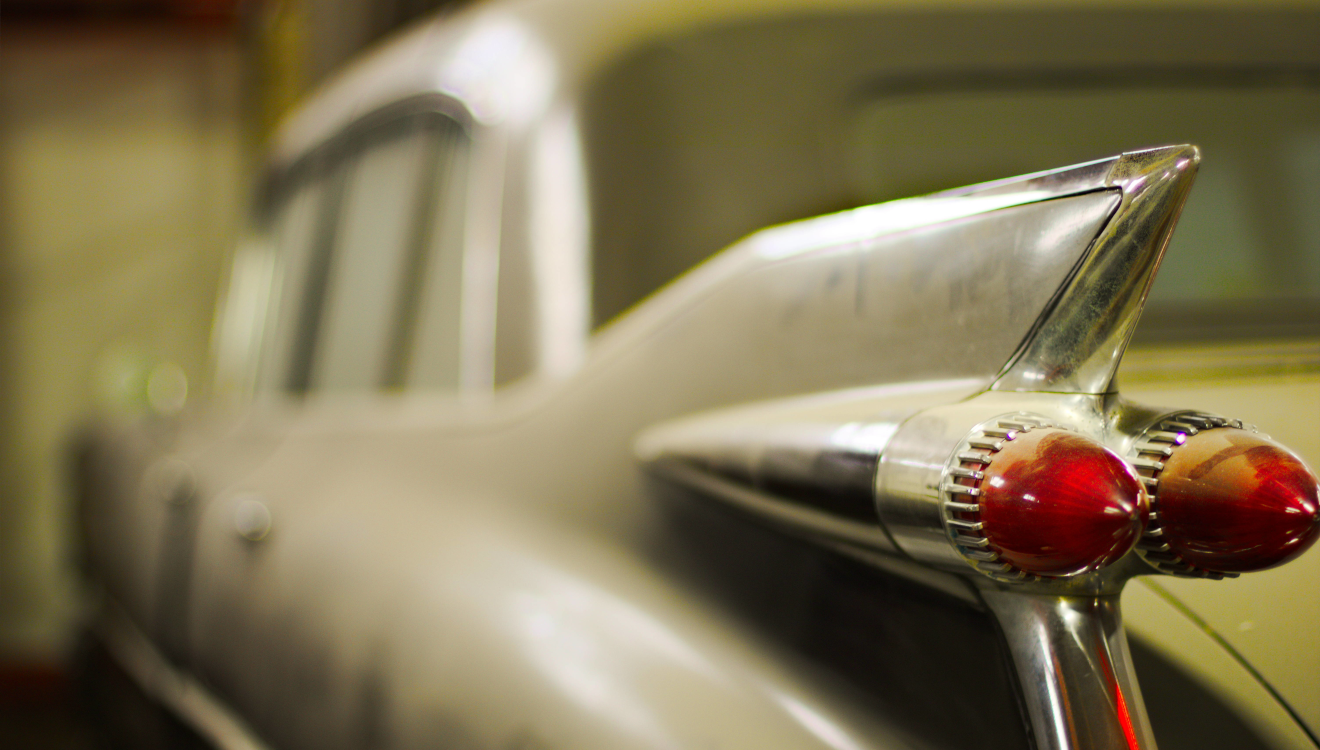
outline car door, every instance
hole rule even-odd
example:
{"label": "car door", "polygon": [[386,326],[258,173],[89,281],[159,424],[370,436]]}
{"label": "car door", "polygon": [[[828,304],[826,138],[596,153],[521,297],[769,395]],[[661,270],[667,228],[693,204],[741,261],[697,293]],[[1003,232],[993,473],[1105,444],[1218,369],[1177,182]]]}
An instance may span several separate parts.
{"label": "car door", "polygon": [[[274,737],[298,718],[281,712],[278,692],[288,686],[274,675],[303,674],[308,690],[320,685],[315,659],[294,659],[298,643],[295,605],[309,593],[279,589],[298,575],[288,568],[334,559],[334,548],[307,548],[300,540],[336,522],[333,488],[345,466],[330,454],[306,450],[363,407],[405,389],[424,388],[441,394],[457,390],[460,377],[460,323],[462,298],[465,129],[431,107],[394,107],[366,119],[310,156],[298,168],[308,171],[286,199],[284,214],[315,212],[314,238],[281,255],[257,376],[253,411],[286,425],[288,440],[269,446],[262,462],[249,471],[228,473],[214,467],[208,495],[197,507],[186,594],[172,621],[183,633],[191,668],[214,691]],[[337,734],[335,717],[318,717],[329,748]],[[309,194],[316,196],[318,209],[304,208]],[[370,493],[353,497],[365,504],[376,501]]]}

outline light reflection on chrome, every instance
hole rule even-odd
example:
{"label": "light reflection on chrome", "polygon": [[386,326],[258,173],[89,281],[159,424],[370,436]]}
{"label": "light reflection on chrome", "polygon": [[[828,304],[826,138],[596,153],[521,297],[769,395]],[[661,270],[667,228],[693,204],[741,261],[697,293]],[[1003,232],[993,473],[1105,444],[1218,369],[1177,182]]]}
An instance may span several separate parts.
{"label": "light reflection on chrome", "polygon": [[870,423],[855,422],[846,424],[834,431],[830,438],[830,444],[861,453],[870,452],[878,454],[887,444],[899,427],[899,423],[889,422]]}
{"label": "light reflection on chrome", "polygon": [[531,257],[536,287],[533,297],[538,314],[534,316],[538,357],[544,372],[551,377],[563,377],[575,372],[583,360],[590,331],[589,246],[588,198],[577,122],[573,111],[565,108],[550,115],[533,142],[532,179],[535,185],[531,200],[529,241],[534,245]]}

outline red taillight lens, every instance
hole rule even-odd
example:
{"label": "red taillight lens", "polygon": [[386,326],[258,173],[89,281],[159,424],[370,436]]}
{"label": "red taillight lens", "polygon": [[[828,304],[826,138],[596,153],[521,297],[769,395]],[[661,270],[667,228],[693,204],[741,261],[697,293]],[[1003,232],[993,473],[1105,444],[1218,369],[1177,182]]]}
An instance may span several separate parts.
{"label": "red taillight lens", "polygon": [[1219,573],[1237,573],[1270,568],[1293,559],[1310,547],[1320,535],[1320,482],[1295,455],[1262,435],[1241,429],[1226,427],[1202,430],[1169,447],[1156,476],[1155,496],[1160,542],[1189,566]]}
{"label": "red taillight lens", "polygon": [[999,560],[1020,571],[1041,576],[1068,576],[1103,567],[1125,555],[1141,536],[1148,511],[1148,499],[1138,476],[1122,458],[1089,438],[1058,428],[1041,428],[1013,435],[988,455],[977,484],[978,528]]}

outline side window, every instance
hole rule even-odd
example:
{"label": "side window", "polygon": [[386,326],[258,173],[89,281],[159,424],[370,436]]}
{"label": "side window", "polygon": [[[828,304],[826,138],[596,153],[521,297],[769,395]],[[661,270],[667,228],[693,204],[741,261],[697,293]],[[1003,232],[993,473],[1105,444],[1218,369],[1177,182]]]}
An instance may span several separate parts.
{"label": "side window", "polygon": [[405,284],[405,273],[416,243],[424,175],[433,160],[433,145],[419,120],[411,119],[373,132],[346,173],[322,311],[303,334],[315,340],[308,385],[313,390],[367,389],[384,385],[390,360],[396,357],[394,324],[405,314],[400,308]]}
{"label": "side window", "polygon": [[322,167],[291,188],[274,214],[269,230],[277,250],[279,277],[260,381],[263,390],[308,391],[355,391],[409,387],[456,389],[460,357],[459,314],[462,304],[462,241],[467,135],[456,122],[435,112],[408,115],[351,135],[322,149]]}
{"label": "side window", "polygon": [[455,127],[439,134],[437,172],[430,210],[425,214],[430,221],[423,233],[424,243],[420,266],[412,276],[416,283],[412,290],[416,297],[412,312],[400,327],[400,344],[402,355],[388,385],[422,389],[456,390],[459,385],[459,363],[463,272],[463,216],[466,206],[467,151],[464,134]]}
{"label": "side window", "polygon": [[289,383],[293,361],[290,354],[297,339],[299,316],[307,289],[307,276],[319,234],[327,191],[325,175],[309,167],[290,179],[290,186],[279,200],[268,229],[276,260],[271,313],[258,382],[259,389],[265,391],[282,389]]}

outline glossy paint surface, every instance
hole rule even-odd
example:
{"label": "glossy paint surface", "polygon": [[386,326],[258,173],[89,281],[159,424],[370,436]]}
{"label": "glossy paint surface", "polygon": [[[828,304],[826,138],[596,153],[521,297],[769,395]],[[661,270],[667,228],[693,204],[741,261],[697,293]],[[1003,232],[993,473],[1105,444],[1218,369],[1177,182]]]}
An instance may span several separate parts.
{"label": "glossy paint surface", "polygon": [[1134,545],[1142,531],[1148,510],[1148,499],[1135,473],[1116,455],[1088,438],[1060,429],[1042,429],[1019,435],[994,456],[981,485],[981,516],[985,535],[1004,560],[1024,571],[1047,576],[1069,575],[1098,568],[1116,561]]}
{"label": "glossy paint surface", "polygon": [[1157,490],[1160,518],[1167,543],[1189,563],[1212,571],[1243,572],[1270,568],[1295,558],[1311,546],[1320,534],[1320,482],[1292,452],[1258,434],[1236,429],[1214,429],[1190,437],[1166,459]]}

